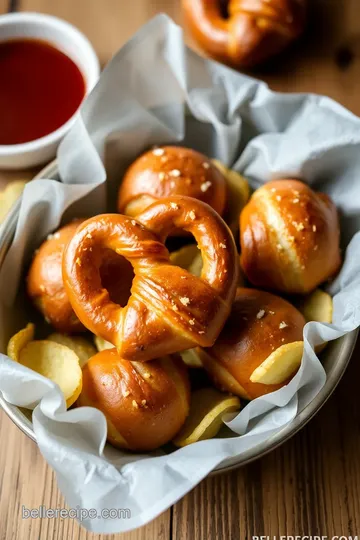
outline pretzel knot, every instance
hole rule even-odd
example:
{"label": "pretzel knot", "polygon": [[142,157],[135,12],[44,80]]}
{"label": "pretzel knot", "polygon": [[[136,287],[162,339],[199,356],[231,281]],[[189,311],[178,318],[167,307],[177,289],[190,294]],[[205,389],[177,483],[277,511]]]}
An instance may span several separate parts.
{"label": "pretzel knot", "polygon": [[194,37],[209,54],[222,61],[238,66],[250,66],[262,62],[274,54],[278,53],[301,34],[305,25],[307,0],[230,0],[226,3],[227,7],[227,17],[222,11],[223,0],[182,0],[186,18]]}
{"label": "pretzel knot", "polygon": [[[64,252],[63,265],[64,284],[72,306],[79,319],[88,329],[116,346],[122,359],[144,361],[197,346],[208,347],[214,343],[222,328],[229,313],[235,294],[238,272],[236,247],[231,233],[221,217],[206,204],[188,197],[173,197],[160,200],[152,205],[135,219],[117,214],[106,214],[93,217],[80,226]],[[103,252],[105,248],[113,250],[127,259],[132,264],[135,275],[128,304],[123,308],[111,301],[107,290],[102,287],[99,270]],[[185,270],[171,264],[168,251],[164,244],[167,237],[175,229],[183,229],[193,234],[202,253],[203,269],[199,279]]]}

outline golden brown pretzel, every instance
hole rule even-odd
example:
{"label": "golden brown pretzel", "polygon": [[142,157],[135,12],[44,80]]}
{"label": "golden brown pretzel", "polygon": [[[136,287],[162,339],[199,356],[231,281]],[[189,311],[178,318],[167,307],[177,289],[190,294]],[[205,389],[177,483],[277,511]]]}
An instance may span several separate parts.
{"label": "golden brown pretzel", "polygon": [[[77,219],[62,227],[53,234],[49,235],[36,252],[32,261],[27,278],[27,291],[34,304],[43,314],[47,321],[59,331],[69,333],[81,332],[86,330],[75,314],[70,303],[63,285],[62,272],[62,259],[64,250],[67,244],[73,236],[79,226],[84,220]],[[112,300],[125,306],[129,297],[133,273],[131,265],[123,258],[109,250],[102,253],[102,261],[100,272],[103,285],[110,293]]]}
{"label": "golden brown pretzel", "polygon": [[154,202],[164,197],[179,195],[193,197],[207,203],[221,215],[225,207],[227,186],[225,177],[219,169],[204,155],[191,149],[172,146],[165,146],[150,150],[142,155],[132,163],[126,172],[119,190],[118,203],[118,212],[135,217]]}
{"label": "golden brown pretzel", "polygon": [[289,43],[300,35],[304,28],[306,11],[306,0],[228,0],[228,18],[223,17],[220,0],[183,0],[183,6],[188,24],[195,38],[208,54],[224,62],[238,66],[250,66],[261,62],[285,48]]}
{"label": "golden brown pretzel", "polygon": [[277,349],[285,344],[303,341],[303,328],[305,324],[305,319],[297,309],[282,298],[266,292],[253,289],[238,288],[231,312],[223,329],[213,347],[205,350],[197,349],[202,364],[216,384],[223,390],[227,391],[246,399],[254,399],[262,395],[275,391],[288,382],[288,378],[280,384],[259,384],[251,381],[251,376],[255,369]]}
{"label": "golden brown pretzel", "polygon": [[59,229],[55,233],[48,236],[47,238],[35,252],[34,257],[31,263],[27,277],[27,291],[29,296],[35,305],[43,314],[47,321],[60,331],[71,333],[85,331],[85,329],[75,314],[68,299],[63,286],[62,275],[62,257],[64,249],[66,245],[73,235],[81,222],[81,220],[77,220]]}
{"label": "golden brown pretzel", "polygon": [[341,263],[339,243],[340,237],[339,221],[336,206],[326,194],[314,192],[310,187],[299,180],[285,180],[271,181],[255,191],[250,200],[243,210],[240,217],[241,263],[244,272],[253,285],[262,288],[290,293],[306,294],[337,273]]}
{"label": "golden brown pretzel", "polygon": [[[66,290],[75,313],[87,328],[97,335],[114,344],[124,359],[145,361],[199,345],[206,347],[213,344],[229,313],[235,292],[238,275],[237,254],[234,240],[227,226],[217,213],[204,203],[187,197],[173,197],[153,204],[135,220],[124,215],[107,214],[91,218],[82,225],[68,245],[63,257],[63,277]],[[102,287],[98,270],[101,259],[100,250],[105,247],[123,256],[133,265],[135,275],[128,303],[124,309],[110,301],[107,291]],[[171,264],[168,251],[163,243],[174,228],[181,228],[193,234],[202,253],[203,267],[200,279],[184,270]]]}
{"label": "golden brown pretzel", "polygon": [[147,363],[131,362],[121,359],[115,348],[101,352],[92,357],[83,368],[83,385],[81,394],[76,403],[81,406],[91,406],[96,407],[104,413],[108,426],[108,439],[114,446],[139,451],[149,451],[159,447],[171,440],[182,426],[189,412],[190,400],[190,386],[187,371],[180,358],[175,355],[157,359]]}

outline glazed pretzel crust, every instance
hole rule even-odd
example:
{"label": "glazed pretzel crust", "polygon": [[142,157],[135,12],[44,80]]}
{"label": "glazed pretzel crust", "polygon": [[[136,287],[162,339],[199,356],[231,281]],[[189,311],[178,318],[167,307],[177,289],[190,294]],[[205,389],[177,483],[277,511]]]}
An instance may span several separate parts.
{"label": "glazed pretzel crust", "polygon": [[135,217],[154,202],[164,197],[177,196],[187,196],[195,198],[208,204],[222,216],[225,208],[227,192],[227,185],[225,177],[215,165],[204,155],[192,149],[174,146],[165,146],[147,151],[135,160],[127,170],[119,189],[118,202],[118,212]]}
{"label": "glazed pretzel crust", "polygon": [[306,8],[306,0],[230,0],[228,4],[229,18],[224,18],[221,13],[220,0],[183,0],[183,5],[187,21],[194,36],[206,52],[220,60],[238,66],[250,66],[263,61],[267,58],[279,52],[302,33],[305,24]]}
{"label": "glazed pretzel crust", "polygon": [[[123,359],[144,361],[200,345],[207,348],[213,344],[221,330],[229,313],[235,293],[238,274],[237,250],[231,232],[217,213],[204,203],[188,197],[173,197],[156,202],[135,219],[117,214],[107,214],[91,218],[81,225],[65,250],[63,261],[63,274],[64,284],[75,313],[89,330],[114,344]],[[128,304],[123,308],[111,301],[108,293],[102,286],[99,271],[102,248],[111,249],[131,262],[135,275]],[[175,228],[181,228],[193,234],[201,250],[203,259],[203,269],[200,279],[184,270],[171,264],[168,251],[163,243]]]}
{"label": "glazed pretzel crust", "polygon": [[341,259],[339,247],[340,231],[338,214],[335,205],[326,194],[315,192],[307,185],[297,180],[283,179],[266,183],[255,192],[241,213],[240,220],[241,265],[249,281],[256,287],[293,294],[306,294],[337,273],[341,265]]}

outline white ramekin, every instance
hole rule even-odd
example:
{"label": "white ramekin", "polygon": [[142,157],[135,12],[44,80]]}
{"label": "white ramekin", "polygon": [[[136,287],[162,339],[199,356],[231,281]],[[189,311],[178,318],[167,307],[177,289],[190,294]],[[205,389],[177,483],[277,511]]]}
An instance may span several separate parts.
{"label": "white ramekin", "polygon": [[[100,72],[99,62],[96,54],[88,39],[75,27],[64,21],[52,16],[36,13],[26,13],[7,14],[0,16],[0,41],[17,38],[36,38],[48,41],[70,57],[77,65],[84,76],[86,88],[87,95],[96,83]],[[30,167],[49,161],[55,156],[57,148],[61,140],[72,126],[77,116],[78,110],[68,121],[55,131],[43,137],[27,143],[12,145],[0,145],[0,169],[18,169]]]}

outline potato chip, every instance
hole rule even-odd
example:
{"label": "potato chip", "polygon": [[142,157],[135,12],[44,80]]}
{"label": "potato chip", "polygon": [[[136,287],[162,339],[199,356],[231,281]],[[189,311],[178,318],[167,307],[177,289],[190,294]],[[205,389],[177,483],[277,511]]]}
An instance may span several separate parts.
{"label": "potato chip", "polygon": [[202,364],[199,355],[197,354],[196,347],[191,349],[180,352],[181,357],[184,363],[190,368],[202,368]]}
{"label": "potato chip", "polygon": [[25,181],[20,180],[18,181],[14,181],[9,183],[6,187],[4,191],[0,193],[0,223],[4,220],[13,205],[20,196],[26,184]]}
{"label": "potato chip", "polygon": [[320,289],[317,289],[307,296],[298,307],[299,310],[304,316],[307,322],[312,321],[320,322],[325,323],[331,323],[333,315],[333,300],[329,294]]}
{"label": "potato chip", "polygon": [[82,387],[82,372],[77,354],[67,346],[49,340],[39,341],[33,341],[35,328],[33,324],[29,323],[26,328],[21,330],[11,338],[8,344],[7,353],[10,358],[46,377],[57,383],[64,394],[67,406],[70,407],[76,400],[80,394]]}
{"label": "potato chip", "polygon": [[203,265],[201,253],[196,244],[191,244],[184,247],[170,254],[170,259],[173,264],[182,268],[188,271],[195,276],[200,277]]}
{"label": "potato chip", "polygon": [[34,338],[35,327],[33,323],[28,323],[28,325],[10,338],[7,349],[7,354],[13,361],[19,362],[19,355],[21,350],[27,343],[31,342]]}
{"label": "potato chip", "polygon": [[100,352],[104,350],[114,348],[114,345],[109,342],[98,336],[94,336],[94,340],[96,348],[97,348],[98,352]]}
{"label": "potato chip", "polygon": [[[201,275],[203,264],[201,253],[197,246],[193,244],[184,246],[184,247],[170,254],[170,259],[173,264],[182,268],[186,270],[195,276],[200,277]],[[239,264],[239,273],[238,286],[243,287],[245,283],[243,275]]]}
{"label": "potato chip", "polygon": [[63,393],[68,408],[75,402],[81,393],[82,385],[82,373],[79,362],[78,356],[69,348],[53,341],[45,341],[31,341],[24,346],[20,351],[19,358],[19,363],[31,369],[58,384]]}
{"label": "potato chip", "polygon": [[212,160],[213,164],[219,169],[226,178],[227,182],[229,195],[228,196],[227,211],[226,220],[232,232],[235,233],[239,228],[239,217],[242,210],[248,201],[250,196],[250,188],[246,179],[241,175],[235,171],[228,168],[218,160]]}
{"label": "potato chip", "polygon": [[[331,296],[327,293],[320,289],[317,289],[305,297],[298,307],[299,311],[303,314],[307,322],[313,321],[317,322],[328,323],[328,324],[332,323],[333,313],[333,301]],[[315,346],[315,350],[318,354],[324,350],[328,343],[325,342]]]}
{"label": "potato chip", "polygon": [[95,347],[84,338],[79,336],[70,336],[63,334],[58,333],[54,333],[47,337],[47,340],[49,340],[66,346],[75,352],[79,359],[80,367],[83,368],[87,361],[98,352]]}
{"label": "potato chip", "polygon": [[264,361],[254,370],[250,377],[251,382],[270,385],[271,384],[280,384],[287,380],[300,367],[302,358],[304,345],[303,341],[296,342],[285,344],[277,349]]}
{"label": "potato chip", "polygon": [[238,397],[222,393],[212,388],[203,388],[192,393],[191,400],[191,404],[189,414],[182,428],[175,438],[173,442],[176,446],[181,447],[194,443],[198,441],[212,438],[216,436],[223,424],[222,418],[225,413],[234,412],[240,410],[240,401]]}

